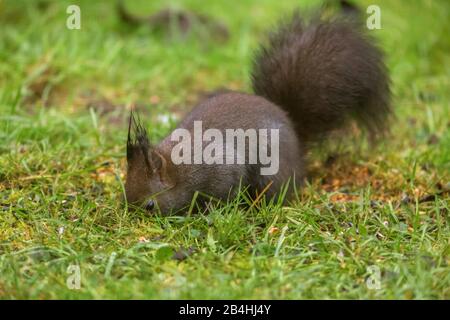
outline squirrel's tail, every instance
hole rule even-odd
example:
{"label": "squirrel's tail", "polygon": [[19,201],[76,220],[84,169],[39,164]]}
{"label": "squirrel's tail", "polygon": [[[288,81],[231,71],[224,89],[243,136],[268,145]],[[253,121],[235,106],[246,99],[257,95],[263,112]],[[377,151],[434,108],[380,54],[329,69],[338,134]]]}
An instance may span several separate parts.
{"label": "squirrel's tail", "polygon": [[252,73],[252,85],[255,93],[268,99],[284,109],[295,123],[298,134],[304,142],[315,141],[331,131],[347,125],[350,120],[354,119],[373,136],[384,131],[391,111],[390,100],[389,78],[383,60],[383,54],[362,29],[354,22],[343,19],[326,21],[316,18],[306,22],[296,13],[290,21],[284,24],[276,31],[270,35],[268,44],[261,47],[255,58]]}

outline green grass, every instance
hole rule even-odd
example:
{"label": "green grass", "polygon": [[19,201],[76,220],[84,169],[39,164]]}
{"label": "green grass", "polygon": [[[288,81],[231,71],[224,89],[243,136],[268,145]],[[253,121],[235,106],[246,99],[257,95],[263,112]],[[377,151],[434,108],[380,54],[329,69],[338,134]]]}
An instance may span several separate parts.
{"label": "green grass", "polygon": [[[337,147],[312,154],[310,183],[300,193],[298,202],[289,207],[260,203],[248,211],[238,206],[240,199],[202,214],[180,217],[148,217],[127,212],[121,203],[126,132],[125,104],[140,103],[153,142],[161,139],[191,107],[199,92],[224,87],[248,91],[251,56],[265,32],[280,18],[298,6],[310,6],[309,1],[211,1],[195,0],[170,2],[172,6],[197,10],[217,18],[229,25],[231,37],[227,43],[206,41],[196,34],[183,41],[153,34],[145,28],[131,29],[118,22],[112,1],[49,1],[46,10],[41,9],[47,1],[0,0],[0,200],[0,297],[5,299],[90,298],[261,298],[286,299],[315,298],[450,299],[449,239],[450,99],[450,6],[448,1],[377,1],[382,10],[382,30],[373,31],[385,50],[393,82],[394,104],[397,116],[391,137],[378,148],[368,148],[350,139]],[[81,4],[82,30],[66,30],[66,6],[75,2]],[[163,1],[128,1],[127,6],[135,12],[150,12],[166,6]],[[81,289],[71,291],[66,285],[69,265],[79,265],[81,272]],[[366,286],[371,266],[379,267],[381,288],[373,291]],[[191,246],[196,251],[182,261],[171,258],[174,252]],[[110,100],[114,105],[102,110],[97,100]],[[438,194],[434,200],[423,202],[418,200],[429,194]],[[324,161],[330,153],[336,155],[333,163]],[[170,122],[161,121],[161,115],[170,115]]]}

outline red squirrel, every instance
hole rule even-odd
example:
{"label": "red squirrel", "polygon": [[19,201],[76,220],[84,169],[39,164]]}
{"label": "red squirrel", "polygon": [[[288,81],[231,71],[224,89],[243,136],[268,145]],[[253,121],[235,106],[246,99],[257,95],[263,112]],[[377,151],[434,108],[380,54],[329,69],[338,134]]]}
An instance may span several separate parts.
{"label": "red squirrel", "polygon": [[[333,130],[347,127],[353,120],[373,137],[385,131],[391,114],[389,78],[383,59],[383,54],[363,27],[345,18],[322,19],[318,18],[304,19],[297,12],[289,21],[281,24],[276,31],[270,34],[267,44],[261,46],[254,57],[251,74],[253,94],[232,91],[216,93],[200,103],[181,121],[176,130],[195,136],[196,127],[201,124],[203,130],[212,129],[225,138],[228,129],[255,130],[260,133],[266,130],[277,130],[279,141],[272,138],[263,140],[267,143],[266,151],[270,149],[273,157],[276,146],[278,171],[268,175],[262,174],[262,169],[268,165],[259,161],[250,163],[250,151],[246,149],[243,155],[236,145],[232,148],[233,156],[241,156],[245,163],[214,162],[216,163],[174,163],[174,149],[180,141],[170,135],[157,145],[151,145],[145,129],[132,113],[130,117],[127,146],[127,174],[125,189],[127,202],[151,212],[159,211],[163,214],[179,214],[187,211],[195,194],[205,194],[217,199],[226,200],[244,186],[253,197],[262,193],[267,197],[276,197],[288,182],[297,187],[301,186],[305,177],[307,152],[309,147],[322,140]],[[202,140],[202,147],[205,151],[213,139]],[[182,155],[194,153],[194,146],[189,150],[183,150]],[[214,151],[226,153],[230,150],[225,147]],[[297,190],[291,186],[287,191],[290,195]],[[254,149],[260,156],[261,144]],[[250,142],[250,134],[245,137]],[[257,136],[258,143],[263,138]]]}

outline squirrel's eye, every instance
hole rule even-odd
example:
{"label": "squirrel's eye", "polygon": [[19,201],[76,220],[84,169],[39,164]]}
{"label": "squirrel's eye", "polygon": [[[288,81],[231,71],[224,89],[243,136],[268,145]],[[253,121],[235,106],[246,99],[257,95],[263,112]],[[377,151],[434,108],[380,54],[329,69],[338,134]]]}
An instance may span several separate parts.
{"label": "squirrel's eye", "polygon": [[153,210],[154,206],[154,201],[152,200],[150,200],[146,203],[145,208],[148,212],[149,211]]}

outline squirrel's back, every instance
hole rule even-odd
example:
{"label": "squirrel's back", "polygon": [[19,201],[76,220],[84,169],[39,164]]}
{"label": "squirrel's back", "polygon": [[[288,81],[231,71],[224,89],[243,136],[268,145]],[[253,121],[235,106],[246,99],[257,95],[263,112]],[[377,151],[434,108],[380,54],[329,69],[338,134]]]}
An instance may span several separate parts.
{"label": "squirrel's back", "polygon": [[291,20],[270,35],[268,43],[261,47],[255,58],[252,73],[252,83],[255,94],[265,97],[287,111],[294,122],[300,139],[306,142],[318,140],[326,134],[347,124],[349,119],[354,119],[372,135],[382,132],[391,111],[390,102],[389,78],[383,60],[382,53],[363,29],[356,23],[345,19],[323,20],[316,18],[304,21],[297,12]]}

